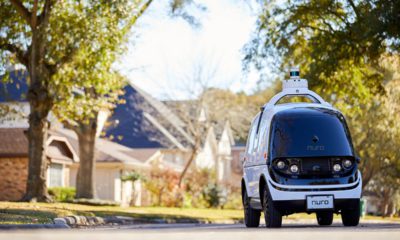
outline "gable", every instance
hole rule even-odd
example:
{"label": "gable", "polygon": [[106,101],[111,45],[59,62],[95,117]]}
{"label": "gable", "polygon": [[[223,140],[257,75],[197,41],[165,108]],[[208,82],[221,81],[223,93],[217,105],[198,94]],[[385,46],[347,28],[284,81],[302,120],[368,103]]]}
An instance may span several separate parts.
{"label": "gable", "polygon": [[47,147],[47,156],[51,158],[62,160],[73,160],[74,156],[72,152],[69,148],[64,141],[56,140],[52,140],[48,146]]}

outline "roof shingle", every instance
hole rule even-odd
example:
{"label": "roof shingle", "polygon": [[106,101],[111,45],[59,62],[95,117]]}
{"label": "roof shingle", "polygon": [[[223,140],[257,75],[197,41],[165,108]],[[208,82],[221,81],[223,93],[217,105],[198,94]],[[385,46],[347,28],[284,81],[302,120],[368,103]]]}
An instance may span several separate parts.
{"label": "roof shingle", "polygon": [[27,137],[24,132],[26,130],[22,128],[0,128],[0,157],[27,157],[28,155],[28,141]]}

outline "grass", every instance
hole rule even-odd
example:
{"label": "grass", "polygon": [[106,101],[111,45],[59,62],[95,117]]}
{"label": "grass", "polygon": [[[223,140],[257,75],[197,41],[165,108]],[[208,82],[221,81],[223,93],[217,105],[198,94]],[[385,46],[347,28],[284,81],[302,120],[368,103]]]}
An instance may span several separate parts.
{"label": "grass", "polygon": [[73,215],[94,216],[104,217],[107,216],[126,216],[144,219],[185,219],[213,221],[224,220],[242,220],[243,216],[242,210],[203,209],[185,208],[146,207],[132,207],[126,208],[110,206],[91,206],[79,204],[65,203],[32,203],[0,202],[0,224],[19,224],[42,223],[52,223],[52,219],[56,217],[61,217]]}
{"label": "grass", "polygon": [[[21,224],[44,223],[52,223],[52,219],[56,217],[61,217],[73,215],[94,216],[104,217],[109,216],[126,216],[144,219],[183,219],[195,220],[212,221],[230,220],[239,221],[243,219],[243,210],[213,209],[178,208],[152,207],[132,207],[126,208],[111,206],[92,206],[79,204],[65,203],[32,203],[0,202],[0,224]],[[303,219],[315,219],[315,214],[308,214],[302,213],[288,216],[283,218],[296,220]],[[373,216],[367,216],[363,219],[370,220],[387,220],[400,222],[400,218],[385,218]],[[335,215],[335,218],[340,218],[340,215]]]}

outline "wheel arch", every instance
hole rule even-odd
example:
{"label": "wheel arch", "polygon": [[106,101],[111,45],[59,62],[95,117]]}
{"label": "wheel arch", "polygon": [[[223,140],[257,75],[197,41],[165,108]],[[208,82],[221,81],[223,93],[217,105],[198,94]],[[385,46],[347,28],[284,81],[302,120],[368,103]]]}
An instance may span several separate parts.
{"label": "wheel arch", "polygon": [[244,191],[247,191],[246,186],[245,180],[243,177],[241,180],[241,192],[243,197]]}
{"label": "wheel arch", "polygon": [[263,192],[264,188],[268,185],[267,184],[266,178],[264,174],[263,173],[260,177],[259,182],[259,194],[261,206],[263,203]]}

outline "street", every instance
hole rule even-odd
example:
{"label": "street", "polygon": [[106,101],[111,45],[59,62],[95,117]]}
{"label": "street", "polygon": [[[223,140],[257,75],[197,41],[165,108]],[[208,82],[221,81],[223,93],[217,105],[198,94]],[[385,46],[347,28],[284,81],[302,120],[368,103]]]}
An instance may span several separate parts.
{"label": "street", "polygon": [[331,227],[318,227],[315,223],[310,221],[304,222],[284,222],[282,229],[267,229],[262,226],[254,229],[247,229],[241,224],[153,224],[128,226],[106,227],[91,229],[53,230],[6,231],[0,232],[0,239],[41,239],[45,240],[94,239],[98,240],[107,239],[138,239],[142,240],[151,239],[161,239],[165,240],[174,239],[181,239],[188,240],[197,239],[206,240],[211,239],[230,240],[251,238],[252,239],[277,239],[281,240],[290,239],[317,239],[321,240],[336,239],[361,239],[366,240],[373,239],[396,240],[400,239],[400,224],[391,222],[364,221],[357,227],[344,227],[336,219],[334,223]]}

